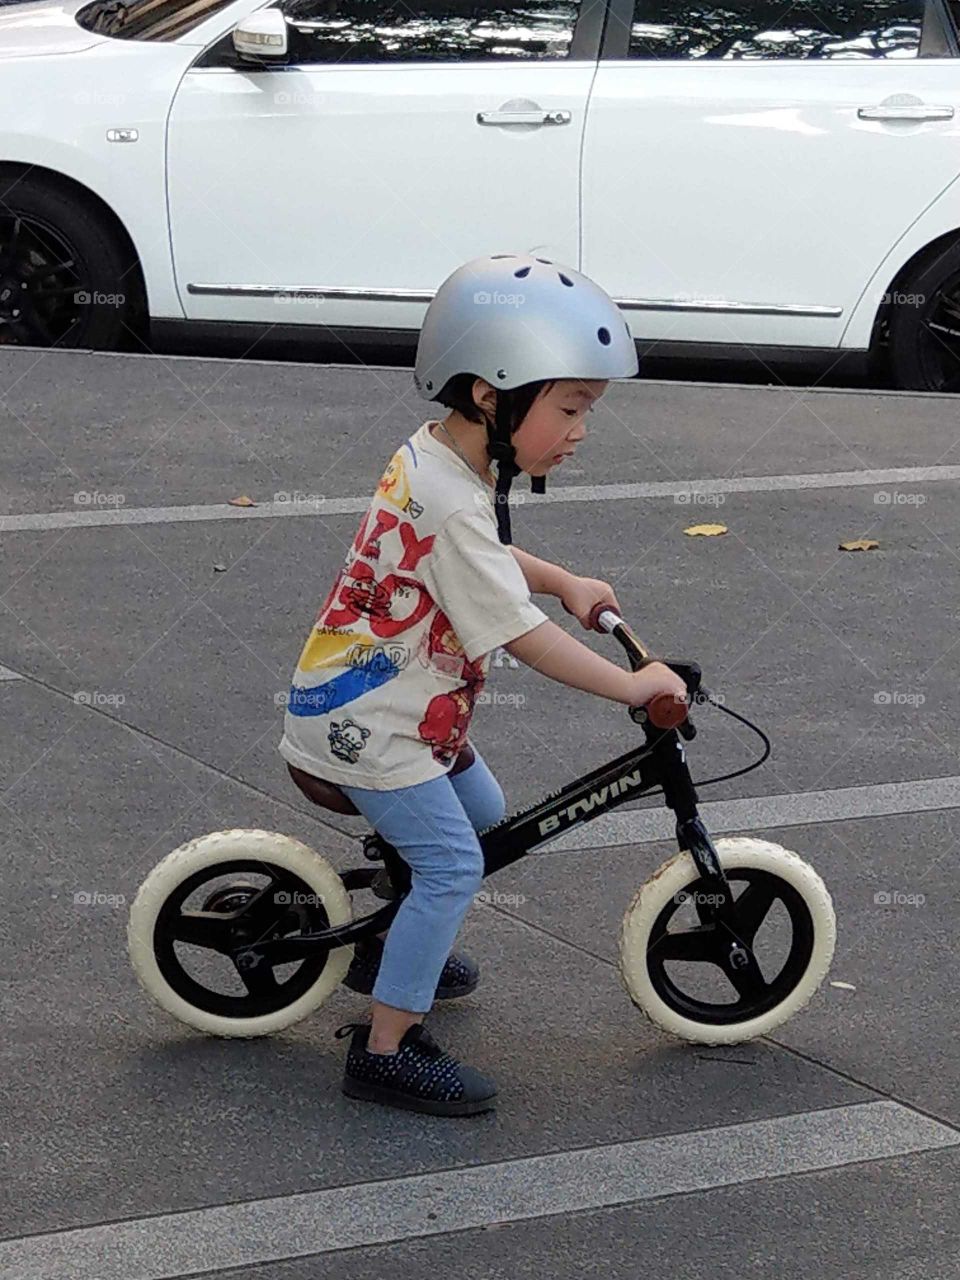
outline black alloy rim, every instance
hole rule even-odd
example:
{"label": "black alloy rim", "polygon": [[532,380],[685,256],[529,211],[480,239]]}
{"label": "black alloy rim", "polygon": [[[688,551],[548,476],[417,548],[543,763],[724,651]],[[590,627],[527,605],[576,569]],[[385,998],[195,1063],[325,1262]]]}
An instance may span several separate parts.
{"label": "black alloy rim", "polygon": [[35,217],[0,212],[0,344],[53,346],[83,331],[85,321],[92,312],[94,295],[86,267],[69,241],[59,230]]}
{"label": "black alloy rim", "polygon": [[[727,1026],[747,1021],[771,1011],[794,991],[809,967],[813,951],[815,930],[812,915],[802,895],[780,876],[758,869],[727,869],[726,875],[736,895],[738,882],[747,882],[733,904],[733,930],[717,922],[708,908],[700,912],[701,922],[692,928],[669,931],[670,921],[684,907],[683,895],[696,902],[695,894],[709,894],[710,886],[701,879],[688,886],[665,906],[652,927],[647,953],[648,976],[659,997],[673,1012],[704,1025]],[[790,922],[790,942],[786,958],[775,975],[767,977],[753,949],[754,940],[769,912],[776,902],[782,903]],[[702,1000],[686,992],[666,968],[666,964],[714,965],[724,974],[736,998],[728,1002]]]}
{"label": "black alloy rim", "polygon": [[960,270],[946,279],[938,288],[921,318],[918,340],[920,364],[924,381],[928,390],[947,392],[960,392]]}
{"label": "black alloy rim", "polygon": [[[241,950],[257,942],[315,932],[329,927],[329,919],[311,886],[286,869],[256,859],[226,861],[203,869],[183,881],[164,903],[155,922],[153,945],[158,968],[171,988],[193,1007],[213,1015],[240,1019],[258,1017],[284,1010],[301,997],[322,975],[329,953],[323,949],[309,955],[284,980],[278,980],[274,967],[261,957],[251,966]],[[180,946],[204,949],[230,957],[230,963],[246,989],[244,995],[233,995],[198,981],[184,966],[176,948]],[[207,897],[202,910],[185,910],[183,904],[206,883],[237,874],[239,882],[219,888]],[[270,877],[266,886],[256,887],[243,878],[253,873]]]}

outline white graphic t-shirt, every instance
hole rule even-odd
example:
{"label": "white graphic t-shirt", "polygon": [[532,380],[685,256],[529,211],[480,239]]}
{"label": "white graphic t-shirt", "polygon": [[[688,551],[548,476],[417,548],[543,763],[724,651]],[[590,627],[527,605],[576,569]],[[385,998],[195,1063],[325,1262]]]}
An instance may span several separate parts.
{"label": "white graphic t-shirt", "polygon": [[416,784],[447,773],[464,743],[475,699],[485,683],[491,652],[539,626],[548,616],[532,602],[526,580],[510,549],[498,541],[492,491],[452,449],[433,436],[426,421],[391,459],[350,549],[301,652],[290,690],[279,752],[290,764],[335,783],[387,791]]}

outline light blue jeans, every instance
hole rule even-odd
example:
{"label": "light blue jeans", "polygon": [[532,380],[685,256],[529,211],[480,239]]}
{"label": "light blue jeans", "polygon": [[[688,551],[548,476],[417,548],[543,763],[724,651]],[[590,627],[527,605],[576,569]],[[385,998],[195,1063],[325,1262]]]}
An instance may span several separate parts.
{"label": "light blue jeans", "polygon": [[483,879],[483,858],[476,832],[499,821],[505,814],[505,800],[501,787],[475,747],[475,760],[462,772],[391,791],[340,786],[363,816],[396,849],[411,867],[411,887],[389,929],[373,994],[373,999],[408,1012],[425,1013],[431,1008],[440,974],[463,920]]}

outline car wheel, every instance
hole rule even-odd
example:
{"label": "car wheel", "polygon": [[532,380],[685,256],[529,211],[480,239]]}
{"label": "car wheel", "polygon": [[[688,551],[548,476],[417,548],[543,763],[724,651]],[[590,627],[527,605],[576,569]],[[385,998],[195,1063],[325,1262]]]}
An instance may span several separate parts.
{"label": "car wheel", "polygon": [[925,391],[952,392],[960,391],[960,244],[955,244],[928,258],[923,266],[899,286],[889,301],[889,355],[892,380],[895,387]]}
{"label": "car wheel", "polygon": [[0,345],[111,349],[120,346],[135,313],[139,292],[139,271],[105,218],[85,203],[47,183],[27,177],[0,178]]}

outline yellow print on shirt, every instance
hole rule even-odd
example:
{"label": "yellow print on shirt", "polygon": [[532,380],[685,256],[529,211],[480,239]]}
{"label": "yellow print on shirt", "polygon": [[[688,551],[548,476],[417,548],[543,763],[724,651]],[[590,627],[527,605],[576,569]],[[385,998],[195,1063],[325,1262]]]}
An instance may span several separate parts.
{"label": "yellow print on shirt", "polygon": [[390,460],[379,483],[377,491],[382,498],[415,519],[422,513],[423,508],[411,498],[410,487],[402,454],[399,450]]}
{"label": "yellow print on shirt", "polygon": [[357,660],[357,655],[353,655],[353,661],[347,652],[352,649],[373,648],[374,638],[350,631],[333,632],[329,629],[315,628],[306,641],[297,664],[297,670],[304,673],[327,667],[337,667],[360,664]]}

